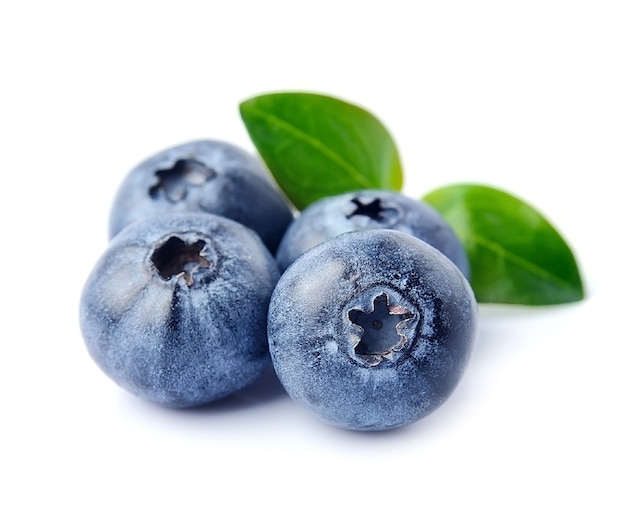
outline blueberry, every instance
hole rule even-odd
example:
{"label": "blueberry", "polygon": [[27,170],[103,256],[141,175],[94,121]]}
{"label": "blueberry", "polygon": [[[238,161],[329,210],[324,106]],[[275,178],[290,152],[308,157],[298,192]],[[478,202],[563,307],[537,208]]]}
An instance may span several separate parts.
{"label": "blueberry", "polygon": [[111,237],[135,220],[168,212],[208,212],[224,216],[244,224],[257,232],[273,254],[286,229],[293,219],[293,214],[286,200],[273,185],[263,165],[253,156],[238,147],[224,142],[211,140],[201,140],[183,144],[164,150],[136,166],[127,176],[117,192],[111,212],[109,229]]}
{"label": "blueberry", "polygon": [[364,230],[342,234],[307,251],[284,272],[273,293],[268,316],[268,332],[270,352],[277,375],[290,396],[320,418],[341,428],[369,431],[399,427],[420,419],[440,406],[451,394],[465,370],[475,342],[477,327],[477,304],[467,279],[448,258],[423,241],[404,233],[391,230]]}
{"label": "blueberry", "polygon": [[342,233],[364,229],[393,229],[408,233],[427,242],[448,256],[468,278],[470,273],[469,264],[465,250],[455,233],[439,213],[426,203],[413,199],[394,191],[380,190],[362,190],[321,199],[304,209],[301,214],[287,229],[276,255],[279,266],[283,271],[298,257],[313,246]]}
{"label": "blueberry", "polygon": [[254,381],[270,364],[266,332],[267,311],[271,293],[280,275],[274,259],[256,234],[244,226],[223,217],[204,213],[170,213],[139,221],[127,227],[114,237],[87,279],[80,301],[80,324],[86,345],[93,359],[107,375],[124,388],[146,399],[169,407],[189,407],[211,402],[241,389]]}

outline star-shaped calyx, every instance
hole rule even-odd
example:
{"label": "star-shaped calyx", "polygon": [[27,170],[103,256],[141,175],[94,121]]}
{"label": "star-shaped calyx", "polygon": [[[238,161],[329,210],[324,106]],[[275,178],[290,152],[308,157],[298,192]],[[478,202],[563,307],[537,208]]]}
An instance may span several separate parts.
{"label": "star-shaped calyx", "polygon": [[184,241],[178,237],[173,236],[155,249],[151,257],[152,264],[161,278],[169,281],[172,277],[181,276],[189,288],[194,284],[193,275],[200,269],[211,268],[214,264],[201,253],[207,243],[201,240],[190,243]]}
{"label": "star-shaped calyx", "polygon": [[350,201],[357,206],[352,213],[347,217],[349,218],[353,217],[357,215],[363,215],[371,219],[379,221],[382,220],[382,213],[384,209],[381,204],[381,200],[377,198],[368,203],[364,203],[356,197]]}
{"label": "star-shaped calyx", "polygon": [[357,207],[350,212],[346,214],[347,219],[351,219],[356,217],[361,216],[376,222],[384,226],[393,224],[398,221],[399,212],[397,208],[388,204],[383,204],[382,198],[375,198],[368,202],[364,201],[361,197],[353,197],[350,202]]}
{"label": "star-shaped calyx", "polygon": [[171,202],[174,203],[184,200],[187,196],[189,188],[200,186],[216,175],[214,171],[201,162],[193,159],[180,159],[170,168],[155,171],[156,182],[149,189],[149,194],[153,199],[163,195]]}
{"label": "star-shaped calyx", "polygon": [[362,331],[360,340],[354,348],[357,356],[369,365],[377,365],[384,359],[391,360],[396,352],[400,351],[407,343],[406,329],[412,321],[416,318],[416,314],[404,307],[396,305],[390,305],[388,294],[382,293],[373,300],[373,308],[370,312],[352,308],[348,313],[349,320],[359,327]]}

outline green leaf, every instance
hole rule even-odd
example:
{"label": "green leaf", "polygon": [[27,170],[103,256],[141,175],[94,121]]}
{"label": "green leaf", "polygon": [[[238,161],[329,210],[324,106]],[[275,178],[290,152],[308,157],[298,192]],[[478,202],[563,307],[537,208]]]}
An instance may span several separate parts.
{"label": "green leaf", "polygon": [[240,103],[240,113],[251,139],[281,188],[294,204],[301,209],[320,198],[358,189],[382,188],[400,190],[402,186],[402,172],[398,151],[390,134],[377,118],[362,108],[329,96],[300,92],[286,92],[261,95]]}
{"label": "green leaf", "polygon": [[424,200],[436,208],[455,230],[467,250],[472,272],[472,285],[478,301],[483,302],[532,305],[551,305],[578,301],[584,298],[584,290],[576,261],[568,245],[551,224],[535,209],[512,195],[491,187],[467,184],[445,186],[424,196]]}

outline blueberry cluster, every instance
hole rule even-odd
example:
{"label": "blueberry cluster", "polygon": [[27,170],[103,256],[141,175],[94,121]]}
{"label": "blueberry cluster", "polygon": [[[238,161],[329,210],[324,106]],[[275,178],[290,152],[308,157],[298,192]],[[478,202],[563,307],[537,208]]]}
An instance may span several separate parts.
{"label": "blueberry cluster", "polygon": [[276,188],[259,159],[230,144],[206,140],[184,144],[156,154],[131,171],[119,189],[112,208],[110,222],[111,241],[86,281],[80,301],[80,323],[85,343],[93,359],[107,375],[124,388],[148,400],[170,407],[190,407],[212,402],[240,390],[256,380],[271,363],[287,394],[319,417],[339,427],[357,430],[384,430],[408,424],[430,413],[449,397],[465,369],[476,338],[477,306],[469,282],[469,264],[462,246],[446,222],[431,207],[392,191],[364,190],[319,200],[295,216],[288,201]]}

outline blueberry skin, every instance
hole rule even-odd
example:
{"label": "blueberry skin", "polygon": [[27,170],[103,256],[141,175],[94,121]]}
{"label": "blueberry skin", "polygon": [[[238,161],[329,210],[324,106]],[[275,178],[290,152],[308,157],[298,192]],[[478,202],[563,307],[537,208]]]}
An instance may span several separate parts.
{"label": "blueberry skin", "polygon": [[115,197],[110,216],[109,233],[111,238],[133,221],[167,212],[208,212],[224,216],[246,225],[257,232],[273,254],[286,229],[293,219],[293,214],[286,200],[272,184],[264,167],[256,157],[229,143],[213,140],[199,140],[168,148],[147,159],[133,169],[122,183]]}
{"label": "blueberry skin", "polygon": [[165,406],[183,408],[209,403],[243,388],[257,379],[270,363],[266,333],[267,310],[272,291],[280,275],[274,259],[255,233],[234,221],[211,214],[170,213],[133,223],[115,236],[87,279],[80,299],[80,325],[88,351],[103,371],[122,387],[143,398]]}
{"label": "blueberry skin", "polygon": [[380,190],[361,190],[321,199],[304,209],[298,218],[287,229],[276,254],[279,268],[283,271],[300,255],[315,245],[345,232],[367,229],[393,229],[407,233],[425,241],[439,250],[452,260],[468,279],[470,275],[469,262],[464,248],[453,230],[438,212],[427,203],[410,198],[396,191]]}
{"label": "blueberry skin", "polygon": [[283,274],[273,293],[268,316],[269,348],[277,375],[290,396],[320,418],[336,426],[352,430],[373,431],[390,429],[411,423],[431,413],[449,397],[464,372],[474,346],[477,332],[477,304],[466,278],[447,257],[423,241],[404,233],[390,230],[366,230],[342,234],[311,249],[298,258]]}

